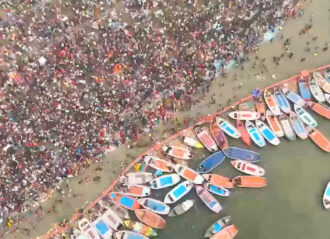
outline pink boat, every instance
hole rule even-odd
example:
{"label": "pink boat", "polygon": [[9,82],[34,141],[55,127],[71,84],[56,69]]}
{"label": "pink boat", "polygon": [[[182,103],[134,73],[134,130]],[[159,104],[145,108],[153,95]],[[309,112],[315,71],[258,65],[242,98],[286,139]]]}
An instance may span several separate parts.
{"label": "pink boat", "polygon": [[208,128],[199,125],[194,127],[196,135],[204,146],[205,148],[211,152],[215,152],[218,151],[218,147],[216,143],[211,136],[208,131]]}
{"label": "pink boat", "polygon": [[222,209],[221,205],[220,204],[214,197],[214,196],[203,187],[199,185],[196,185],[196,193],[209,209],[216,213],[219,213]]}

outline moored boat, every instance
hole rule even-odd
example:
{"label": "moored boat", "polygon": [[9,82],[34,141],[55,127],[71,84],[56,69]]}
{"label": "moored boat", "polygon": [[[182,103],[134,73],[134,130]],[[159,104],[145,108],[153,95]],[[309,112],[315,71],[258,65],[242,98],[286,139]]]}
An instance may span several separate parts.
{"label": "moored boat", "polygon": [[320,88],[322,88],[324,92],[328,93],[329,95],[330,93],[330,81],[329,83],[327,79],[325,79],[325,77],[321,74],[323,73],[315,71],[314,73],[313,71],[313,77],[316,81]]}
{"label": "moored boat", "polygon": [[218,147],[217,145],[209,133],[206,127],[204,127],[197,125],[199,126],[195,126],[194,129],[197,137],[208,151],[213,152],[214,152],[218,151]]}
{"label": "moored boat", "polygon": [[218,146],[222,149],[228,147],[228,142],[226,137],[224,133],[221,129],[216,122],[211,122],[210,125],[210,130],[213,138]]}
{"label": "moored boat", "polygon": [[301,96],[285,87],[283,87],[282,90],[283,93],[287,98],[289,100],[293,103],[302,107],[306,104],[306,102]]}
{"label": "moored boat", "polygon": [[271,92],[267,90],[265,90],[264,93],[264,98],[267,105],[269,109],[273,114],[273,115],[277,116],[275,115],[280,115],[281,113],[281,111],[279,107],[273,94],[271,94]]}
{"label": "moored boat", "polygon": [[261,167],[255,164],[250,163],[245,161],[239,160],[233,160],[235,161],[231,161],[232,166],[239,171],[244,172],[242,173],[248,174],[254,176],[264,176],[265,172],[265,170]]}
{"label": "moored boat", "polygon": [[232,239],[237,235],[238,231],[236,226],[234,225],[230,225],[228,226],[227,226],[211,237],[211,239]]}
{"label": "moored boat", "polygon": [[159,215],[148,210],[144,209],[137,209],[139,210],[135,210],[135,214],[138,219],[143,223],[153,228],[160,229],[164,229],[166,226],[166,220]]}
{"label": "moored boat", "polygon": [[304,125],[295,112],[291,112],[289,118],[290,123],[296,134],[299,138],[304,139],[308,138],[308,133]]}
{"label": "moored boat", "polygon": [[140,198],[142,199],[138,199],[138,202],[146,209],[158,214],[165,215],[167,215],[169,212],[170,211],[170,207],[164,203],[158,200],[151,198]]}
{"label": "moored boat", "polygon": [[166,194],[164,201],[164,203],[168,204],[172,204],[176,202],[182,198],[187,194],[189,193],[193,186],[193,183],[189,181],[184,181],[178,185]]}
{"label": "moored boat", "polygon": [[223,150],[223,151],[226,155],[228,157],[232,159],[238,160],[242,160],[252,162],[256,162],[260,161],[260,154],[257,153],[253,151],[242,148],[234,147],[229,147]]}
{"label": "moored boat", "polygon": [[125,227],[133,231],[134,232],[138,233],[142,235],[150,237],[151,236],[157,236],[157,232],[151,227],[144,224],[140,222],[131,220],[124,220],[124,222],[123,222]]}
{"label": "moored boat", "polygon": [[195,188],[196,188],[196,192],[199,197],[210,210],[216,213],[219,213],[222,209],[221,205],[220,204],[214,197],[214,196],[203,187],[199,185],[196,185]]}
{"label": "moored boat", "polygon": [[315,112],[320,115],[328,119],[330,119],[330,108],[325,105],[324,105],[320,103],[311,102],[307,102],[308,106]]}
{"label": "moored boat", "polygon": [[267,179],[263,177],[253,176],[238,176],[232,179],[232,180],[235,185],[235,186],[249,188],[254,188],[265,187],[267,184]]}
{"label": "moored boat", "polygon": [[121,189],[121,193],[122,193],[129,196],[138,197],[146,197],[150,195],[151,194],[151,190],[150,187],[141,185],[133,185],[129,186],[125,186],[122,188]]}
{"label": "moored boat", "polygon": [[225,133],[233,138],[237,138],[241,137],[241,136],[237,129],[230,123],[222,118],[218,117],[216,117],[216,122],[219,126]]}
{"label": "moored boat", "polygon": [[147,239],[149,238],[138,233],[130,231],[119,231],[114,234],[115,235],[115,239]]}
{"label": "moored boat", "polygon": [[271,129],[263,122],[259,120],[256,120],[256,127],[266,140],[270,143],[274,145],[278,145],[280,144],[280,140],[279,139]]}
{"label": "moored boat", "polygon": [[204,235],[204,237],[208,238],[219,232],[221,230],[226,226],[228,225],[231,219],[231,216],[225,216],[227,217],[223,217],[218,220],[209,227]]}
{"label": "moored boat", "polygon": [[330,94],[324,94],[325,96],[325,98],[328,104],[330,104]]}
{"label": "moored boat", "polygon": [[91,239],[100,239],[100,237],[96,229],[89,221],[88,219],[84,218],[82,218],[82,219],[78,221],[78,225],[79,229],[84,235],[86,238]]}
{"label": "moored boat", "polygon": [[177,164],[174,167],[175,171],[182,177],[196,184],[202,184],[204,180],[204,178],[198,173],[194,170],[190,168],[183,165]]}
{"label": "moored boat", "polygon": [[192,155],[188,148],[179,147],[177,146],[168,146],[166,145],[162,147],[162,150],[167,154],[173,157],[181,159],[188,160],[192,158]]}
{"label": "moored boat", "polygon": [[140,208],[141,206],[141,204],[134,198],[129,196],[123,195],[125,194],[115,192],[111,192],[109,195],[112,200],[125,208],[129,209],[130,210],[135,210]]}
{"label": "moored boat", "polygon": [[255,99],[255,104],[257,112],[260,113],[261,116],[265,115],[266,109],[266,105],[262,98],[263,97],[257,97],[259,98]]}
{"label": "moored boat", "polygon": [[101,204],[100,207],[105,211],[100,216],[104,222],[112,228],[116,230],[123,224],[123,218],[118,215],[115,210],[114,211],[112,207],[108,207]]}
{"label": "moored boat", "polygon": [[229,188],[233,188],[234,186],[230,179],[226,177],[216,174],[202,174],[203,178],[208,182],[213,185],[220,187]]}
{"label": "moored boat", "polygon": [[284,132],[285,137],[290,140],[294,140],[296,139],[296,135],[292,127],[288,116],[284,114],[283,114],[279,116],[279,121],[281,125]]}
{"label": "moored boat", "polygon": [[309,136],[315,144],[319,146],[322,149],[327,152],[330,152],[330,142],[322,133],[322,132],[314,128],[307,126],[306,128],[308,132]]}
{"label": "moored boat", "polygon": [[283,94],[283,93],[278,90],[277,89],[274,93],[274,96],[279,107],[283,112],[289,114],[291,112],[291,108],[290,104],[287,99]]}
{"label": "moored boat", "polygon": [[[99,235],[101,235],[102,238],[108,239],[112,239],[113,233],[113,231],[111,227],[104,221],[102,217],[100,217],[96,219],[92,222],[92,224],[97,231]],[[88,235],[91,236],[92,238],[92,235]]]}
{"label": "moored boat", "polygon": [[155,156],[147,155],[143,156],[144,163],[151,167],[157,170],[159,170],[163,172],[173,172],[173,167],[171,163],[159,158]]}
{"label": "moored boat", "polygon": [[238,120],[236,120],[236,127],[239,132],[240,133],[242,142],[246,144],[247,146],[251,146],[251,139],[247,131],[243,122],[244,121]]}
{"label": "moored boat", "polygon": [[302,121],[303,122],[307,125],[314,128],[318,126],[318,124],[314,118],[303,108],[297,105],[294,105],[295,112],[296,112],[298,116]]}
{"label": "moored boat", "polygon": [[133,173],[128,173],[120,177],[120,182],[123,183],[127,185],[141,185],[146,183],[152,180],[153,178],[153,174],[148,172],[131,172]]}
{"label": "moored boat", "polygon": [[260,113],[259,113],[255,111],[233,111],[228,114],[232,119],[247,120],[255,120],[260,118]]}
{"label": "moored boat", "polygon": [[264,147],[266,144],[265,140],[262,135],[253,123],[249,121],[246,121],[245,124],[247,130],[252,140],[256,145],[260,147]]}
{"label": "moored boat", "polygon": [[198,141],[195,139],[191,137],[185,136],[183,136],[182,139],[183,143],[191,147],[199,149],[203,149],[204,148],[203,144],[202,144]]}
{"label": "moored boat", "polygon": [[121,219],[130,219],[129,213],[127,209],[124,208],[115,202],[111,201],[107,202],[109,203],[110,207],[107,206],[100,202],[99,202],[103,207],[112,209]]}
{"label": "moored boat", "polygon": [[170,217],[178,216],[181,215],[186,212],[192,208],[194,204],[194,200],[187,200],[177,205],[173,208],[171,210],[169,214],[167,215]]}
{"label": "moored boat", "polygon": [[281,125],[277,117],[270,112],[272,111],[267,110],[266,113],[266,119],[268,124],[274,133],[279,137],[283,137],[284,135],[284,133]]}
{"label": "moored boat", "polygon": [[180,176],[177,174],[168,174],[156,178],[149,182],[151,188],[154,189],[160,189],[173,186],[173,185],[177,184],[180,180]]}
{"label": "moored boat", "polygon": [[302,98],[306,101],[311,101],[311,93],[309,89],[309,85],[307,80],[301,77],[298,80],[298,85],[300,94]]}
{"label": "moored boat", "polygon": [[224,160],[225,158],[225,154],[221,151],[219,151],[209,156],[204,160],[201,162],[197,169],[197,172],[200,173],[206,173],[211,171],[221,164]]}
{"label": "moored boat", "polygon": [[219,187],[209,183],[205,183],[204,186],[208,191],[212,193],[220,196],[227,197],[231,196],[231,192],[227,189],[223,187]]}
{"label": "moored boat", "polygon": [[330,183],[329,181],[324,192],[323,197],[323,205],[325,209],[329,209],[330,207]]}
{"label": "moored boat", "polygon": [[309,82],[309,86],[313,97],[319,102],[325,102],[325,97],[321,89],[314,78],[311,78]]}

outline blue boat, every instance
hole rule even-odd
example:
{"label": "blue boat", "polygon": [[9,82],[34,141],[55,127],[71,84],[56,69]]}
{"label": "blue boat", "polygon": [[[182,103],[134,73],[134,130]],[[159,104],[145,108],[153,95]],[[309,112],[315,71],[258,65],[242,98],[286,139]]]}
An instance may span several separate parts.
{"label": "blue boat", "polygon": [[291,108],[290,104],[286,98],[280,91],[276,90],[274,93],[274,96],[278,105],[283,112],[288,114],[292,111]]}
{"label": "blue boat", "polygon": [[311,100],[311,93],[309,89],[308,82],[302,78],[300,78],[298,79],[298,83],[299,91],[301,96],[304,100],[309,101]]}
{"label": "blue boat", "polygon": [[256,145],[260,147],[264,147],[266,144],[264,137],[262,135],[253,123],[249,121],[246,121],[245,125],[248,132],[251,138]]}
{"label": "blue boat", "polygon": [[260,154],[257,153],[253,151],[242,148],[234,147],[229,147],[223,150],[223,151],[227,157],[236,160],[242,160],[246,161],[251,162],[251,163],[260,161]]}
{"label": "blue boat", "polygon": [[216,122],[221,129],[228,135],[236,139],[241,137],[240,133],[239,132],[232,124],[225,120],[219,117],[216,117]]}
{"label": "blue boat", "polygon": [[282,91],[283,93],[287,98],[289,100],[293,103],[301,107],[305,106],[306,102],[301,96],[294,92],[286,88],[282,88]]}
{"label": "blue boat", "polygon": [[178,183],[181,179],[179,175],[177,174],[168,174],[160,177],[158,177],[149,182],[152,189],[160,189],[173,186],[174,185]]}
{"label": "blue boat", "polygon": [[300,137],[302,139],[307,139],[308,137],[308,132],[305,127],[304,125],[295,112],[291,112],[289,118],[291,124],[298,137]]}
{"label": "blue boat", "polygon": [[256,120],[256,126],[259,131],[268,142],[274,145],[278,145],[280,144],[280,140],[279,139],[271,129],[263,122],[259,120]]}
{"label": "blue boat", "polygon": [[219,165],[224,161],[226,155],[221,151],[220,151],[211,155],[201,162],[201,163],[198,167],[197,172],[200,173],[207,173],[214,169],[215,168]]}
{"label": "blue boat", "polygon": [[93,223],[94,227],[96,228],[98,232],[102,237],[103,238],[112,238],[113,231],[106,223],[102,218],[100,218],[96,219]]}
{"label": "blue boat", "polygon": [[146,209],[158,214],[167,215],[170,211],[170,207],[164,203],[158,200],[151,198],[140,198],[142,199],[138,199],[139,203]]}
{"label": "blue boat", "polygon": [[189,181],[184,181],[178,185],[165,195],[164,203],[169,204],[175,203],[176,202],[180,199],[184,197],[192,188],[193,187],[193,183]]}
{"label": "blue boat", "polygon": [[231,220],[231,216],[227,216],[220,219],[210,226],[207,230],[204,236],[204,237],[208,238],[212,237],[212,236],[220,231],[229,224],[230,220]]}
{"label": "blue boat", "polygon": [[223,187],[219,187],[215,185],[207,183],[205,183],[204,186],[208,191],[214,194],[225,197],[229,197],[231,196],[231,192],[227,189]]}

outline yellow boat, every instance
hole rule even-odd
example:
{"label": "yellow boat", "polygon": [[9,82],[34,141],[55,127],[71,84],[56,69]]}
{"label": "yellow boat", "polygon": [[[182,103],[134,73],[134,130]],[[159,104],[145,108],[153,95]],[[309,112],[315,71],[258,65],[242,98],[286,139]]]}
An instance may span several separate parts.
{"label": "yellow boat", "polygon": [[156,231],[152,228],[140,222],[135,221],[131,220],[124,220],[124,226],[133,231],[145,236],[157,236],[157,235]]}

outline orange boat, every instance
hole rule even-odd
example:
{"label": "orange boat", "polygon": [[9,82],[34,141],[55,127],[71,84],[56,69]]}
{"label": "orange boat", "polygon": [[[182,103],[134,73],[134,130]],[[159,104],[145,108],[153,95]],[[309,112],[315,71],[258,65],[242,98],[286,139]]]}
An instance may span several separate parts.
{"label": "orange boat", "polygon": [[313,102],[307,102],[308,106],[314,111],[318,114],[328,119],[330,119],[330,109],[326,106],[325,105]]}
{"label": "orange boat", "polygon": [[123,194],[121,193],[115,192],[111,192],[109,195],[112,200],[122,206],[126,208],[131,210],[135,210],[141,208],[141,204],[134,198]]}
{"label": "orange boat", "polygon": [[232,183],[230,179],[217,174],[202,174],[202,175],[206,181],[207,181],[211,184],[219,187],[230,188],[234,188],[234,184]]}
{"label": "orange boat", "polygon": [[210,125],[210,130],[213,138],[217,145],[222,149],[227,148],[228,146],[228,142],[226,137],[223,131],[222,130],[216,122],[211,122]]}
{"label": "orange boat", "polygon": [[262,98],[263,97],[259,97],[259,98],[255,100],[255,104],[257,112],[258,112],[262,115],[261,116],[265,115],[266,109],[266,105]]}
{"label": "orange boat", "polygon": [[232,181],[235,185],[239,187],[254,188],[265,187],[267,184],[267,179],[263,177],[251,176],[238,176],[234,178],[233,177]]}
{"label": "orange boat", "polygon": [[240,120],[236,120],[236,127],[240,134],[241,134],[241,138],[242,142],[249,146],[251,146],[251,139],[245,127],[244,123]]}
{"label": "orange boat", "polygon": [[166,226],[166,220],[157,214],[152,212],[145,209],[137,209],[139,210],[135,210],[135,214],[138,219],[145,224],[151,227],[158,229],[164,229]]}
{"label": "orange boat", "polygon": [[212,239],[232,239],[237,235],[238,231],[237,227],[234,225],[230,225],[226,227],[225,227],[217,233],[210,238]]}
{"label": "orange boat", "polygon": [[327,152],[330,152],[330,143],[328,139],[318,130],[314,128],[307,126],[306,128],[308,132],[309,136],[315,144],[319,146],[322,149]]}

